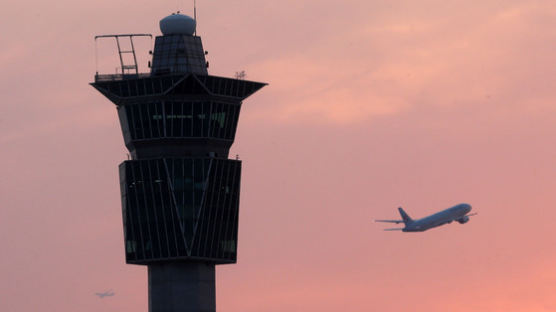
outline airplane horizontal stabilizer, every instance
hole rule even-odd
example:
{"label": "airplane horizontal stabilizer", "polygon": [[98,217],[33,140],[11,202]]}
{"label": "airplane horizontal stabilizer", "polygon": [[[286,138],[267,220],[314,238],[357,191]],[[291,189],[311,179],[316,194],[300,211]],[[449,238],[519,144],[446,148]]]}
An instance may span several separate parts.
{"label": "airplane horizontal stabilizer", "polygon": [[403,223],[403,220],[375,220],[375,222],[382,222],[393,223],[400,224],[398,223]]}
{"label": "airplane horizontal stabilizer", "polygon": [[477,214],[476,212],[471,214],[465,215],[468,217],[477,215],[478,213]]}
{"label": "airplane horizontal stabilizer", "polygon": [[404,229],[402,228],[386,228],[388,229],[384,229],[384,231],[401,231]]}

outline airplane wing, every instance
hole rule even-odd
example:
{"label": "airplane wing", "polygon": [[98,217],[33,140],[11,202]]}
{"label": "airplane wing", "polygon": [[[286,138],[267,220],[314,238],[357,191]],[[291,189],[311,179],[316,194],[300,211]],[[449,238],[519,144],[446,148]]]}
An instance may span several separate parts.
{"label": "airplane wing", "polygon": [[401,231],[404,229],[402,228],[386,228],[388,229],[384,229],[384,231]]}
{"label": "airplane wing", "polygon": [[477,215],[479,213],[474,213],[466,215],[468,217]]}
{"label": "airplane wing", "polygon": [[114,294],[113,290],[109,290],[107,291],[102,293],[98,293],[98,292],[94,294],[96,295],[100,298],[103,299],[105,297],[110,296],[114,296],[115,292]]}
{"label": "airplane wing", "polygon": [[403,220],[375,220],[375,222],[379,222],[394,223],[396,224],[403,223]]}

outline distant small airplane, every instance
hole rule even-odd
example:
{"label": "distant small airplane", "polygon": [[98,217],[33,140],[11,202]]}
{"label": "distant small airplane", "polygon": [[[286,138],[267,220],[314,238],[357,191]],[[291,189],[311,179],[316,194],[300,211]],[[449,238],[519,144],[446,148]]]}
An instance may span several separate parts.
{"label": "distant small airplane", "polygon": [[469,217],[477,214],[478,213],[468,214],[472,208],[469,204],[462,203],[447,209],[423,218],[421,219],[413,220],[400,206],[398,209],[403,220],[375,220],[375,222],[402,223],[406,226],[403,228],[393,228],[383,229],[386,231],[397,231],[399,230],[405,232],[422,232],[426,230],[456,221],[462,224],[469,222]]}
{"label": "distant small airplane", "polygon": [[107,297],[113,296],[116,294],[112,291],[114,290],[110,290],[106,291],[102,293],[95,293],[95,295],[99,296],[100,299],[104,299],[102,298]]}

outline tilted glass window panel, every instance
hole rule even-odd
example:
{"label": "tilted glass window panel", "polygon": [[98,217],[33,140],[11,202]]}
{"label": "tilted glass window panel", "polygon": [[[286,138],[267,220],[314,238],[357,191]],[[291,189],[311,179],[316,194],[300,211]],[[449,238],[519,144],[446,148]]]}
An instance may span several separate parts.
{"label": "tilted glass window panel", "polygon": [[[235,189],[235,185],[239,182],[236,179],[235,174],[238,168],[237,163],[233,165],[228,166],[228,171],[225,178],[225,182],[220,190],[221,193],[224,198],[222,205],[223,212],[221,221],[222,225],[222,231],[219,236],[217,257],[223,257],[224,253],[224,248],[231,248],[231,246],[235,246],[235,242],[237,239],[237,234],[230,231],[230,227],[234,226],[230,222],[234,223],[238,220],[236,219],[231,220],[231,216],[237,214],[237,211],[239,203],[232,201],[232,196],[234,192],[239,192],[239,189]],[[233,250],[228,250],[226,251],[235,253],[235,249]]]}
{"label": "tilted glass window panel", "polygon": [[164,77],[160,79],[163,87],[163,90],[166,91],[172,87],[173,83],[172,79],[168,77]]}
{"label": "tilted glass window panel", "polygon": [[196,115],[195,117],[199,122],[200,126],[200,130],[201,130],[198,136],[201,137],[203,137],[204,129],[207,123],[207,121],[205,115],[205,107],[204,109],[205,104],[202,102],[198,103],[199,110]]}
{"label": "tilted glass window panel", "polygon": [[[151,181],[150,185],[151,187],[153,203],[151,210],[154,218],[154,222],[157,233],[155,243],[154,254],[158,256],[158,258],[163,258],[168,257],[165,248],[167,246],[165,237],[161,234],[164,232],[164,225],[162,216],[162,212],[164,209],[164,195],[171,195],[163,191],[163,189],[167,189],[167,185],[166,174],[162,175],[159,170],[158,161],[150,161],[148,166],[149,174],[151,177]],[[168,202],[171,198],[166,198]]]}
{"label": "tilted glass window panel", "polygon": [[227,93],[229,81],[228,79],[224,79],[223,78],[222,83],[220,86],[219,94],[226,95],[228,95],[228,91]]}
{"label": "tilted glass window panel", "polygon": [[211,215],[211,221],[212,227],[210,230],[212,236],[210,240],[209,248],[210,256],[212,257],[216,256],[217,252],[217,246],[219,238],[219,232],[223,225],[220,221],[220,217],[224,212],[222,202],[222,194],[220,191],[224,182],[224,177],[228,167],[222,166],[217,166],[220,170],[217,171],[216,176],[219,183],[215,183],[214,194],[212,203],[211,208],[214,211]]}
{"label": "tilted glass window panel", "polygon": [[132,227],[139,238],[137,248],[137,253],[138,259],[147,259],[147,254],[145,247],[146,243],[149,239],[145,230],[146,218],[144,212],[144,205],[142,199],[142,186],[143,180],[137,174],[136,166],[133,166],[127,170],[128,192],[131,195],[127,198],[131,201],[127,208],[132,222]]}
{"label": "tilted glass window panel", "polygon": [[133,215],[133,209],[129,209],[128,207],[136,207],[135,201],[133,197],[126,197],[125,202],[125,209],[124,217],[126,221],[124,225],[124,230],[126,242],[126,246],[130,246],[132,248],[126,248],[126,258],[136,260],[144,256],[137,253],[141,251],[142,243],[141,238],[138,231],[138,224],[137,217]]}
{"label": "tilted glass window panel", "polygon": [[126,97],[130,96],[129,85],[128,86],[127,82],[122,82],[121,84],[120,82],[121,91],[121,95],[122,97]]}
{"label": "tilted glass window panel", "polygon": [[126,242],[126,260],[132,263],[147,263],[158,259],[199,257],[218,262],[234,262],[236,258],[238,197],[239,193],[240,161],[210,158],[173,158],[169,159],[133,160],[124,162],[122,172],[122,196]]}
{"label": "tilted glass window panel", "polygon": [[138,79],[137,81],[136,79],[137,90],[137,94],[138,96],[142,96],[146,95],[145,80],[146,79]]}
{"label": "tilted glass window panel", "polygon": [[128,119],[130,126],[133,130],[131,131],[133,139],[143,139],[144,137],[143,129],[141,121],[139,117],[139,109],[137,105],[126,105],[125,108],[126,112],[128,115]]}
{"label": "tilted glass window panel", "polygon": [[[181,246],[181,231],[179,214],[177,210],[178,205],[178,201],[175,195],[172,196],[167,196],[171,198],[166,207],[165,205],[165,214],[166,220],[165,222],[170,234],[168,236],[169,240],[170,254],[171,257],[176,257],[183,254],[183,249]],[[171,172],[176,169],[174,168],[175,163],[171,161],[166,161],[164,162],[168,169],[168,172]],[[176,192],[174,188],[173,179],[172,180],[173,174],[168,178],[170,178],[170,182],[167,190],[175,194]]]}
{"label": "tilted glass window panel", "polygon": [[166,172],[165,164],[159,161],[154,161],[153,164],[152,171],[156,170],[159,179],[155,180],[154,191],[159,196],[155,196],[157,223],[161,234],[160,236],[161,244],[160,248],[161,252],[161,257],[165,258],[169,257],[168,226],[166,222],[166,213],[175,206],[171,204],[172,200],[172,195],[169,191],[169,185],[168,176]]}
{"label": "tilted glass window panel", "polygon": [[233,174],[231,178],[230,204],[228,210],[230,215],[228,228],[227,234],[224,240],[229,242],[228,248],[224,254],[224,258],[236,259],[237,255],[238,219],[239,221],[239,198],[240,192],[241,170],[241,161],[234,161],[232,167],[233,165]]}
{"label": "tilted glass window panel", "polygon": [[[165,214],[171,218],[171,223],[168,221],[166,223],[167,225],[171,224],[173,231],[174,235],[173,239],[174,239],[177,254],[182,255],[188,253],[185,249],[185,245],[183,243],[183,236],[178,233],[183,233],[183,229],[180,226],[179,214],[177,210],[177,203],[176,194],[170,183],[166,189],[169,192],[167,196],[163,197],[170,199],[165,207]],[[164,163],[167,176],[171,172],[168,166],[168,162],[164,160]],[[172,181],[171,176],[168,176],[168,180]],[[170,243],[171,251],[174,246]]]}
{"label": "tilted glass window panel", "polygon": [[[135,226],[126,228],[129,238],[129,246],[136,246],[126,254],[128,261],[184,256],[187,254],[179,225],[173,208],[170,189],[165,181],[167,176],[161,160],[153,161],[129,161],[125,163],[126,169],[126,186],[130,194],[126,210],[129,222]],[[132,238],[137,237],[137,228],[147,238],[140,241]],[[176,240],[179,236],[181,243]]]}
{"label": "tilted glass window panel", "polygon": [[151,237],[150,246],[152,250],[152,258],[161,258],[162,255],[161,250],[161,240],[160,236],[161,230],[159,226],[157,211],[160,209],[159,204],[159,193],[155,191],[155,184],[160,183],[160,179],[154,171],[153,173],[152,166],[154,165],[152,161],[148,161],[144,163],[147,166],[139,166],[140,170],[144,178],[145,194],[144,194],[146,205],[147,216],[149,224],[149,229]]}
{"label": "tilted glass window panel", "polygon": [[132,227],[132,223],[130,217],[130,212],[126,209],[129,205],[128,192],[127,188],[126,181],[122,176],[122,168],[120,165],[120,184],[122,207],[122,211],[124,230],[124,238],[126,246],[125,250],[126,252],[126,257],[130,256],[136,258],[137,246],[136,238],[133,232]]}
{"label": "tilted glass window panel", "polygon": [[174,107],[173,102],[167,101],[164,104],[164,113],[165,113],[164,117],[166,121],[165,122],[165,126],[166,136],[171,137],[173,137],[175,133],[174,128],[176,124],[180,124],[178,123],[180,122],[175,120],[176,113],[174,111]]}
{"label": "tilted glass window panel", "polygon": [[203,114],[204,122],[203,133],[203,137],[210,137],[210,130],[211,122],[210,117],[211,119],[212,103],[207,101],[203,103],[203,109],[204,113]]}
{"label": "tilted glass window panel", "polygon": [[221,104],[217,102],[213,102],[212,104],[211,117],[211,137],[218,137],[218,133],[219,123],[218,119],[219,115],[219,108]]}
{"label": "tilted glass window panel", "polygon": [[129,107],[133,108],[134,112],[134,116],[136,119],[136,126],[139,128],[137,129],[141,134],[140,138],[143,139],[151,138],[149,125],[148,121],[143,118],[142,110],[140,105],[132,105]]}
{"label": "tilted glass window panel", "polygon": [[223,178],[223,182],[219,191],[220,192],[219,199],[219,204],[222,209],[222,211],[217,222],[222,225],[217,229],[217,240],[213,243],[213,247],[216,251],[215,257],[221,257],[223,253],[223,248],[227,245],[223,242],[228,241],[226,238],[228,233],[228,228],[229,226],[228,221],[230,212],[229,209],[230,202],[229,187],[230,187],[229,182],[232,170],[233,168],[227,166],[222,178]]}
{"label": "tilted glass window panel", "polygon": [[212,102],[211,108],[210,123],[210,136],[213,137],[217,137],[217,127],[219,126],[218,123],[218,109],[219,103],[215,102]]}
{"label": "tilted glass window panel", "polygon": [[217,209],[218,213],[215,214],[214,223],[218,225],[214,229],[214,237],[211,242],[210,249],[212,257],[216,257],[220,254],[220,250],[223,233],[226,225],[224,221],[224,217],[227,213],[226,200],[226,196],[222,191],[227,182],[226,180],[228,175],[229,166],[221,166],[223,167],[219,178],[220,182],[217,188],[216,188],[214,196],[215,200],[214,204]]}
{"label": "tilted glass window panel", "polygon": [[180,102],[172,102],[172,106],[173,112],[176,116],[174,119],[173,132],[173,136],[177,137],[181,137],[184,136],[184,129],[183,129],[185,122],[185,120],[188,120],[188,123],[191,123],[192,116],[191,113],[186,111],[184,107],[184,103]]}
{"label": "tilted glass window panel", "polygon": [[207,136],[208,137],[212,137],[213,130],[214,124],[215,123],[212,119],[212,115],[214,104],[215,106],[214,102],[208,102],[207,106],[208,114]]}
{"label": "tilted glass window panel", "polygon": [[233,116],[234,107],[233,105],[227,104],[225,105],[226,111],[226,120],[224,129],[223,133],[223,138],[228,139],[232,138],[231,137],[231,129],[233,125],[234,115]]}
{"label": "tilted glass window panel", "polygon": [[[131,140],[133,140],[136,136],[135,131],[136,131],[134,123],[135,121],[131,116],[131,108],[128,106],[122,106],[118,107],[118,114],[120,118],[120,121],[121,125],[124,135],[124,139],[126,143],[126,144]],[[125,118],[125,123],[123,119],[123,118]],[[126,134],[127,131],[127,136]]]}
{"label": "tilted glass window panel", "polygon": [[237,161],[233,167],[232,174],[229,181],[229,192],[226,193],[229,195],[229,203],[227,206],[227,211],[228,215],[226,229],[226,234],[221,243],[222,243],[223,252],[221,256],[224,258],[229,258],[236,259],[237,244],[239,208],[240,179],[241,167],[241,163]]}
{"label": "tilted glass window panel", "polygon": [[193,116],[192,107],[191,103],[184,103],[182,102],[178,104],[181,106],[182,110],[182,114],[184,117],[182,120],[182,131],[181,135],[185,137],[192,136],[193,130]]}
{"label": "tilted glass window panel", "polygon": [[153,137],[164,137],[164,130],[165,132],[164,125],[164,118],[159,118],[164,116],[163,107],[162,103],[149,103],[150,111],[153,127]]}
{"label": "tilted glass window panel", "polygon": [[147,106],[144,104],[138,104],[133,106],[137,107],[137,112],[136,117],[138,118],[139,122],[140,125],[143,132],[143,138],[146,139],[152,138],[152,133],[149,115],[148,113]]}
{"label": "tilted glass window panel", "polygon": [[129,87],[130,92],[130,96],[136,96],[138,95],[137,84],[137,80],[128,80],[127,83]]}
{"label": "tilted glass window panel", "polygon": [[218,137],[224,137],[224,133],[223,133],[225,128],[227,116],[226,111],[226,104],[219,104],[218,121],[218,126],[219,124],[218,131]]}
{"label": "tilted glass window panel", "polygon": [[145,84],[145,90],[146,94],[152,94],[154,93],[153,80],[154,79],[146,79],[144,80]]}
{"label": "tilted glass window panel", "polygon": [[[236,250],[228,250],[224,253],[221,249],[225,247],[236,246],[237,234],[236,225],[226,223],[237,221],[237,212],[239,202],[232,199],[228,205],[226,196],[232,196],[235,191],[239,192],[239,188],[231,187],[227,187],[230,195],[220,192],[225,189],[226,184],[234,185],[227,181],[233,178],[239,186],[239,175],[230,174],[234,171],[240,172],[239,162],[230,160],[223,160],[213,159],[209,172],[210,172],[202,209],[194,242],[192,248],[192,255],[197,255],[201,257],[224,259],[231,261],[235,261],[236,257]],[[225,258],[218,256],[226,254]]]}
{"label": "tilted glass window panel", "polygon": [[[152,259],[158,257],[154,252],[154,245],[153,247],[156,231],[154,228],[154,221],[152,217],[152,209],[151,190],[151,182],[149,178],[145,173],[144,166],[138,166],[138,172],[142,182],[139,188],[143,205],[142,214],[143,212],[142,219],[146,222],[142,224],[144,230],[143,232],[147,234],[144,248],[147,257]],[[145,164],[148,165],[148,162]]]}
{"label": "tilted glass window panel", "polygon": [[217,103],[217,110],[215,115],[217,123],[216,131],[217,132],[213,135],[218,138],[225,138],[225,130],[227,117],[226,108],[227,105],[222,103]]}
{"label": "tilted glass window panel", "polygon": [[162,89],[160,80],[158,79],[153,79],[152,82],[153,92],[154,94],[158,94],[162,93]]}
{"label": "tilted glass window panel", "polygon": [[153,103],[149,103],[147,104],[143,104],[145,107],[147,111],[149,124],[150,124],[150,128],[152,133],[152,138],[157,138],[161,136],[158,130],[158,122],[162,119],[158,117],[162,115],[158,113],[156,109],[157,108],[155,104]]}
{"label": "tilted glass window panel", "polygon": [[157,138],[165,136],[165,125],[166,121],[164,118],[164,109],[163,104],[159,102],[153,103],[131,104],[125,106],[125,111],[128,121],[131,135],[134,140]]}
{"label": "tilted glass window panel", "polygon": [[240,81],[236,79],[232,80],[233,79],[227,79],[227,82],[226,95],[236,97],[237,95],[237,90],[236,85],[237,87],[237,81]]}
{"label": "tilted glass window panel", "polygon": [[205,257],[210,257],[210,251],[208,246],[213,237],[212,229],[214,224],[211,217],[215,213],[213,210],[214,192],[215,184],[219,182],[215,177],[219,171],[219,167],[213,161],[213,166],[211,167],[211,171],[207,191],[206,200],[204,203],[202,211],[201,224],[202,226],[197,231],[197,239],[199,240],[200,244],[198,252],[200,256]]}
{"label": "tilted glass window panel", "polygon": [[147,140],[153,137],[153,132],[152,128],[153,128],[149,109],[148,104],[140,104],[138,105],[139,109],[139,113],[141,120],[142,126],[144,129],[144,136]]}
{"label": "tilted glass window panel", "polygon": [[202,125],[203,120],[199,117],[202,113],[202,103],[197,102],[193,102],[195,103],[192,103],[193,111],[193,130],[192,137],[201,137],[203,123]]}
{"label": "tilted glass window panel", "polygon": [[237,128],[240,110],[241,106],[239,105],[232,105],[233,111],[232,109],[231,117],[232,115],[232,120],[230,123],[229,139],[232,140],[234,140]]}
{"label": "tilted glass window panel", "polygon": [[201,118],[203,122],[203,124],[201,136],[204,137],[208,137],[209,129],[210,125],[210,121],[211,103],[209,102],[203,102],[202,105],[202,113]]}

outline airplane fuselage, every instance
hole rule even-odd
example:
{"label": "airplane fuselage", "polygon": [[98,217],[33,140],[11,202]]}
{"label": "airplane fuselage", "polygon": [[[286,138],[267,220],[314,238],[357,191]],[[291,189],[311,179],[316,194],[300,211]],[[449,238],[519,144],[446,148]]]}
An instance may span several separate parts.
{"label": "airplane fuselage", "polygon": [[95,295],[96,295],[101,299],[103,299],[105,297],[110,297],[115,295],[115,293],[113,292],[106,292],[104,293],[95,293]]}
{"label": "airplane fuselage", "polygon": [[409,223],[405,224],[405,227],[401,230],[404,232],[422,232],[432,228],[456,221],[463,223],[467,222],[468,218],[466,216],[471,210],[471,206],[468,204],[462,203],[426,217],[419,219],[410,221]]}

